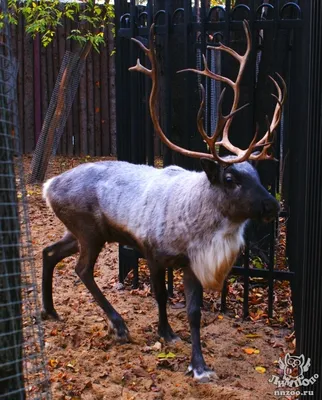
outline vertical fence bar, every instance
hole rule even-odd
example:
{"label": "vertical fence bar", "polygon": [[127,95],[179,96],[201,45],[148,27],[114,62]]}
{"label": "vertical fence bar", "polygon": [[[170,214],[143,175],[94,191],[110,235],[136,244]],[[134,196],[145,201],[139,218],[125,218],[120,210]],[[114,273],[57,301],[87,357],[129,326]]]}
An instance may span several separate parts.
{"label": "vertical fence bar", "polygon": [[[145,76],[145,87],[146,109],[146,135],[147,157],[147,161],[149,165],[154,165],[154,159],[155,155],[154,148],[154,130],[152,122],[150,115],[149,106],[149,95],[151,90],[152,84],[150,77]],[[149,0],[147,6],[147,27],[149,31],[151,25],[153,21],[153,11],[152,2],[153,1]]]}
{"label": "vertical fence bar", "polygon": [[[135,28],[135,16],[136,10],[135,5],[135,1],[131,0],[130,9],[130,13],[128,13],[128,4],[126,0],[122,0],[115,3],[116,21],[116,30],[117,34],[116,39],[117,48],[120,50],[116,52],[116,92],[117,134],[117,151],[118,159],[122,160],[136,162],[132,157],[137,155],[136,148],[139,144],[134,142],[140,140],[135,135],[135,118],[140,118],[136,115],[137,99],[134,95],[137,86],[134,82],[138,74],[132,73],[130,82],[130,74],[127,69],[130,66],[135,65],[136,62],[133,44],[129,39],[134,36]],[[127,246],[119,245],[119,281],[123,283],[129,271],[134,268],[133,288],[137,287],[138,283],[138,254],[136,250]],[[121,36],[120,31],[121,28],[130,34],[126,38]],[[130,88],[130,93],[124,93],[124,88]],[[130,115],[130,118],[124,118],[124,115]]]}
{"label": "vertical fence bar", "polygon": [[94,86],[93,73],[94,64],[93,61],[93,52],[96,51],[92,49],[88,55],[86,62],[87,77],[86,82],[86,86],[87,108],[87,119],[88,153],[89,155],[94,156],[95,154],[95,144],[96,140],[94,128],[94,116],[95,112],[94,101],[94,91],[93,84]]}
{"label": "vertical fence bar", "polygon": [[[108,67],[109,65],[109,57],[111,57],[108,50],[111,46],[109,45],[105,47],[103,46],[100,47],[100,75],[98,84],[100,93],[101,121],[100,120],[102,135],[102,145],[101,154],[105,156],[111,154],[111,144],[110,113],[110,97],[111,95],[109,83],[109,75],[110,71]],[[105,31],[112,28],[108,25],[104,32],[106,40],[110,40],[108,33]]]}
{"label": "vertical fence bar", "polygon": [[[303,168],[305,172],[305,185],[303,189],[305,193],[303,208],[304,227],[303,236],[303,261],[302,302],[301,341],[299,347],[300,352],[311,359],[311,367],[305,375],[309,379],[315,374],[319,374],[319,379],[305,387],[306,390],[312,390],[316,399],[322,398],[321,366],[322,352],[322,343],[320,338],[322,334],[322,292],[321,288],[322,276],[322,250],[321,246],[322,240],[322,185],[316,183],[322,180],[322,121],[321,117],[322,101],[321,87],[322,83],[322,27],[321,23],[322,15],[322,3],[318,0],[312,0],[309,17],[309,56],[307,61],[308,93],[308,98],[306,103],[308,114],[306,135],[307,155]],[[309,396],[302,396],[302,398],[309,398]]]}
{"label": "vertical fence bar", "polygon": [[[139,140],[138,123],[137,123],[139,107],[137,96],[138,84],[140,78],[139,74],[135,73],[131,73],[130,82],[130,97],[131,101],[130,114],[131,127],[130,131],[131,139],[131,156],[130,161],[134,163],[138,163],[138,146],[140,145]],[[130,0],[130,37],[136,37],[136,7],[135,0]],[[137,57],[137,47],[131,40],[130,45],[130,64],[135,66]]]}
{"label": "vertical fence bar", "polygon": [[[170,23],[173,11],[170,6],[170,2],[167,0],[165,7],[165,26],[164,47],[165,69],[165,73],[166,91],[164,99],[166,99],[166,103],[164,107],[166,111],[165,120],[164,122],[166,131],[165,132],[167,137],[171,137],[172,116],[172,112],[171,79],[171,71],[170,48],[170,31],[172,27]],[[169,266],[167,275],[168,291],[169,295],[173,297],[173,268]]]}
{"label": "vertical fence bar", "polygon": [[246,230],[246,235],[245,240],[246,244],[244,252],[244,288],[243,309],[243,318],[247,318],[249,314],[249,286],[250,282],[249,269],[249,259],[250,255],[249,250],[249,240],[248,235]]}
{"label": "vertical fence bar", "polygon": [[[94,102],[94,124],[95,146],[95,156],[101,156],[102,154],[102,116],[101,118],[102,109],[100,93],[101,89],[100,82],[101,71],[100,64],[100,56],[98,52],[93,48],[93,88],[94,94],[93,98]],[[108,88],[106,86],[105,90]]]}
{"label": "vertical fence bar", "polygon": [[41,118],[42,114],[41,104],[42,102],[41,79],[41,72],[40,49],[40,38],[38,34],[34,40],[33,56],[34,54],[34,99],[35,105],[34,109],[35,131],[36,141],[37,141],[41,131],[41,126],[42,122]]}
{"label": "vertical fence bar", "polygon": [[19,124],[21,132],[22,142],[22,149],[25,154],[27,152],[26,143],[25,132],[25,128],[23,123],[24,119],[24,87],[23,83],[24,75],[24,59],[22,55],[23,53],[24,28],[24,20],[21,14],[18,17],[18,24],[16,28],[16,33],[18,37],[17,40],[17,59],[19,59],[18,72],[18,85],[17,92],[18,98],[19,120]]}
{"label": "vertical fence bar", "polygon": [[23,124],[25,137],[25,150],[28,154],[33,151],[35,147],[35,140],[34,117],[34,104],[30,97],[32,96],[33,92],[34,75],[33,72],[33,40],[30,36],[24,35],[24,45],[23,49],[24,67],[23,85],[24,87],[24,120]]}
{"label": "vertical fence bar", "polygon": [[309,86],[307,82],[310,50],[311,14],[312,2],[307,2],[303,1],[301,4],[303,15],[303,23],[302,27],[294,32],[293,64],[297,67],[291,69],[290,82],[288,89],[288,96],[292,112],[292,116],[289,120],[289,131],[292,135],[292,139],[289,143],[289,166],[290,172],[288,185],[289,187],[288,206],[289,210],[289,217],[287,223],[287,256],[289,260],[290,270],[295,273],[296,278],[291,283],[293,302],[295,330],[296,334],[297,352],[301,353],[303,315],[302,302],[304,263],[304,254],[303,250],[304,242],[304,223],[303,212],[305,209],[305,204],[306,172],[307,158],[309,155],[306,150],[308,145],[307,136],[307,124],[309,112],[308,106],[306,106],[309,95]]}

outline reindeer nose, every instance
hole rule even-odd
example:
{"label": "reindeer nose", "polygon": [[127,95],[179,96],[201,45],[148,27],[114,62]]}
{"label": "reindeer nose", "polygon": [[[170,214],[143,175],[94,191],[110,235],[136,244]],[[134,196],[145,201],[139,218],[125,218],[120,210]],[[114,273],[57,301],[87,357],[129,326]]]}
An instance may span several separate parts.
{"label": "reindeer nose", "polygon": [[268,222],[272,220],[278,215],[279,209],[279,204],[274,197],[272,197],[270,198],[264,199],[262,202],[262,214],[263,220]]}

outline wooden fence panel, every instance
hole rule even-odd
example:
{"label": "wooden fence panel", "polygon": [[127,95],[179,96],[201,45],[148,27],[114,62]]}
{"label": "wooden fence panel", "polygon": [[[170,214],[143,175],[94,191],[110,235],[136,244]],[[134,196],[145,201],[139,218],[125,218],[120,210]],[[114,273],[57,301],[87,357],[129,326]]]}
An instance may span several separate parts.
{"label": "wooden fence panel", "polygon": [[23,57],[24,63],[23,78],[24,96],[23,103],[24,107],[23,114],[23,132],[25,136],[25,151],[30,152],[34,149],[35,145],[35,137],[34,114],[34,105],[33,96],[34,88],[33,53],[33,41],[31,37],[24,35],[21,39],[23,42]]}
{"label": "wooden fence panel", "polygon": [[95,143],[94,120],[94,98],[93,94],[94,90],[93,71],[93,52],[91,51],[88,56],[86,65],[87,73],[87,84],[86,88],[87,98],[88,99],[87,104],[87,115],[88,121],[87,126],[88,142],[89,150],[88,148],[89,155],[93,156],[95,153]]}
{"label": "wooden fence panel", "polygon": [[[52,43],[45,48],[38,44],[29,36],[24,33],[24,20],[20,16],[19,25],[12,27],[13,49],[19,65],[18,76],[18,95],[20,130],[22,137],[23,153],[31,153],[35,149],[41,126],[45,118],[62,60],[66,51],[79,53],[79,45],[67,39],[73,26],[70,20],[66,19],[63,25],[58,28]],[[110,115],[116,112],[110,108],[115,102],[110,100],[110,75],[111,62],[108,50],[109,46],[101,46],[99,54],[92,49],[87,59],[84,70],[76,96],[61,139],[56,154],[69,155],[84,155],[99,156],[112,154],[111,144],[115,138],[111,139],[111,134],[115,134],[115,128],[110,126]],[[114,40],[107,27],[105,35],[107,39]]]}
{"label": "wooden fence panel", "polygon": [[109,128],[110,114],[108,111],[110,109],[109,98],[112,94],[109,89],[110,96],[108,96],[104,88],[109,88],[109,69],[108,58],[110,57],[108,53],[108,46],[105,47],[101,46],[100,68],[101,68],[100,79],[99,83],[100,91],[101,115],[100,113],[101,118],[100,125],[101,123],[102,145],[102,153],[105,154],[110,148],[112,151],[111,146],[110,136],[113,135]]}

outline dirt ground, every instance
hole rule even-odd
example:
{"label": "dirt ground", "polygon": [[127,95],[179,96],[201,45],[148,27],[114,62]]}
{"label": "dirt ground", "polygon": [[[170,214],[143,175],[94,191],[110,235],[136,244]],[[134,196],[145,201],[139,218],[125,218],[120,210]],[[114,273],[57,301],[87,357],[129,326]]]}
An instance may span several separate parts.
{"label": "dirt ground", "polygon": [[[54,275],[54,303],[62,321],[44,320],[46,354],[48,361],[53,399],[111,400],[116,399],[138,400],[175,399],[241,399],[274,399],[274,386],[267,381],[278,370],[276,361],[292,344],[285,339],[291,333],[290,329],[269,325],[265,319],[242,320],[237,314],[232,316],[219,314],[219,295],[208,293],[207,299],[212,298],[203,311],[201,335],[203,351],[207,364],[216,371],[219,381],[203,384],[197,383],[185,373],[189,363],[191,346],[189,329],[183,301],[181,283],[176,280],[175,296],[168,308],[170,324],[182,340],[173,344],[166,344],[157,337],[157,306],[148,286],[147,269],[143,261],[140,270],[140,288],[133,291],[129,278],[123,288],[118,285],[118,248],[116,244],[105,245],[97,262],[95,274],[97,282],[104,294],[124,318],[134,342],[126,344],[116,343],[108,329],[108,324],[102,311],[96,304],[74,271],[77,256],[68,257],[57,266]],[[33,246],[36,263],[39,292],[41,286],[42,248],[60,239],[64,231],[63,226],[46,206],[41,197],[41,186],[28,184],[28,193]],[[76,165],[80,161],[57,159],[55,167],[49,171],[48,177]],[[31,161],[27,158],[26,165]]]}

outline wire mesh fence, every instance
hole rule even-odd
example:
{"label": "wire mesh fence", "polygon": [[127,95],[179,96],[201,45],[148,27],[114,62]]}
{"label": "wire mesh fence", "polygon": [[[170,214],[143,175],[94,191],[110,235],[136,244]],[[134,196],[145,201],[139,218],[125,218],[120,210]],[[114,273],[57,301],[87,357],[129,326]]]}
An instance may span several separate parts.
{"label": "wire mesh fence", "polygon": [[[5,22],[0,29],[0,399],[12,400],[27,399],[50,399],[49,382],[45,364],[43,334],[40,321],[40,313],[37,300],[37,292],[28,216],[28,209],[22,161],[20,151],[16,94],[17,63],[12,57],[9,28]],[[6,7],[6,1],[0,0],[0,10],[5,13]]]}
{"label": "wire mesh fence", "polygon": [[69,115],[79,84],[84,67],[87,54],[79,55],[67,51],[63,59],[50,102],[38,141],[34,153],[31,168],[30,183],[43,182],[51,155],[55,155]]}

